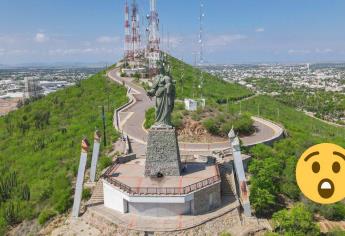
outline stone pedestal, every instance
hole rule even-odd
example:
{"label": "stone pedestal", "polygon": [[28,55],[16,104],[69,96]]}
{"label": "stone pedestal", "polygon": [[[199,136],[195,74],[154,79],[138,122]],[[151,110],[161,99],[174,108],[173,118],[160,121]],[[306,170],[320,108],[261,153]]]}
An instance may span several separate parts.
{"label": "stone pedestal", "polygon": [[148,138],[146,159],[145,170],[145,176],[150,176],[154,177],[161,176],[181,176],[181,164],[180,155],[177,137],[176,132],[174,128],[156,128],[154,127],[149,130]]}

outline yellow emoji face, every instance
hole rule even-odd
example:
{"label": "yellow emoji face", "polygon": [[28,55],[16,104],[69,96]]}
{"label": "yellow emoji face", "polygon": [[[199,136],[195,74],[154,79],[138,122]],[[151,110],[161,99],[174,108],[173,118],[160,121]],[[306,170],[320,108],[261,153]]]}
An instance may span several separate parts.
{"label": "yellow emoji face", "polygon": [[310,148],[303,153],[297,164],[296,173],[297,184],[304,195],[313,201],[322,204],[330,204],[338,202],[345,198],[345,149],[337,145],[328,143],[316,145]]}

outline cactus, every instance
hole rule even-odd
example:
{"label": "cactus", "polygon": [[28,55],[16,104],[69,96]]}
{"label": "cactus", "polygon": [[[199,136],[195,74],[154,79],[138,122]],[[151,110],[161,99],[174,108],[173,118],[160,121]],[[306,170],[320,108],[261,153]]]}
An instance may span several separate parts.
{"label": "cactus", "polygon": [[9,225],[13,225],[19,222],[18,206],[15,204],[11,202],[5,206],[4,216]]}
{"label": "cactus", "polygon": [[11,189],[17,186],[17,176],[16,172],[12,172],[12,174],[11,172],[7,179],[8,185],[10,189]]}
{"label": "cactus", "polygon": [[22,199],[26,201],[29,201],[30,199],[30,189],[28,185],[26,184],[25,184],[22,189]]}
{"label": "cactus", "polygon": [[11,190],[9,186],[9,181],[8,183],[7,179],[1,179],[0,182],[0,202],[3,202],[7,200],[10,196],[10,192]]}
{"label": "cactus", "polygon": [[0,202],[3,202],[9,199],[11,194],[12,189],[16,187],[17,185],[17,177],[16,172],[12,172],[7,176],[1,179],[0,180]]}

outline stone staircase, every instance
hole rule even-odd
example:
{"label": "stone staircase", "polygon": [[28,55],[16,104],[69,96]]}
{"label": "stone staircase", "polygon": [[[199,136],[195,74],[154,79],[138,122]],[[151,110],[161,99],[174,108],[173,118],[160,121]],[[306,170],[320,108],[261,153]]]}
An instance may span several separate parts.
{"label": "stone staircase", "polygon": [[87,203],[87,206],[92,206],[104,204],[103,184],[103,183],[100,179],[100,181],[98,181],[93,191],[93,193],[90,199]]}
{"label": "stone staircase", "polygon": [[323,220],[319,222],[320,227],[321,231],[321,232],[325,233],[335,229],[345,230],[345,221],[335,221]]}
{"label": "stone staircase", "polygon": [[228,163],[221,163],[223,164],[219,164],[219,168],[222,182],[221,183],[221,188],[222,196],[232,196],[236,197],[237,196],[234,177],[233,168],[232,164]]}

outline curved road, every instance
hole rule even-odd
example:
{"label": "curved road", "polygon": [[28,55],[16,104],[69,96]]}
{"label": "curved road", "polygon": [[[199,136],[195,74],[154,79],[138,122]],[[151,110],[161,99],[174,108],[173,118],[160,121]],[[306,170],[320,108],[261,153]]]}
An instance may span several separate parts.
{"label": "curved road", "polygon": [[[132,78],[120,78],[118,68],[108,72],[108,77],[117,83],[124,84],[128,88],[129,94],[134,100],[131,104],[120,111],[118,118],[119,129],[130,137],[132,146],[134,152],[140,155],[145,155],[147,138],[147,131],[142,127],[145,120],[145,111],[154,105],[154,101],[147,96],[145,91],[142,87],[138,86],[134,83]],[[252,146],[261,143],[267,142],[281,136],[284,131],[281,127],[269,121],[256,117],[252,117],[254,121],[254,125],[256,128],[256,132],[250,136],[240,138],[244,146]],[[179,142],[180,149],[183,154],[196,153],[196,152],[203,153],[208,153],[212,151],[220,151],[229,148],[229,142],[209,143],[189,143]]]}

